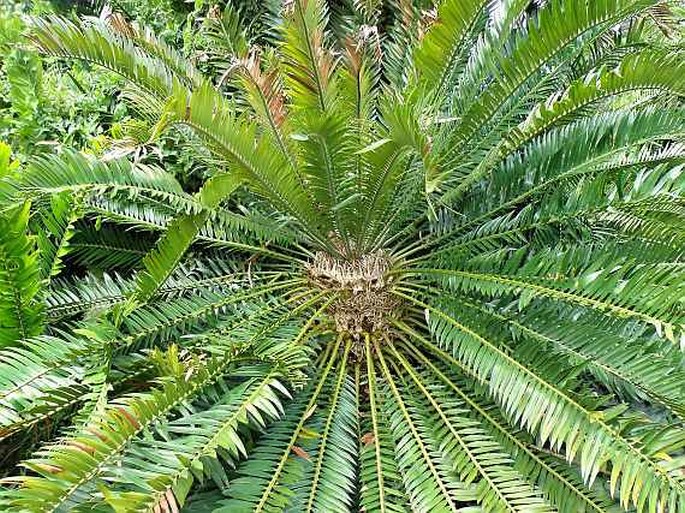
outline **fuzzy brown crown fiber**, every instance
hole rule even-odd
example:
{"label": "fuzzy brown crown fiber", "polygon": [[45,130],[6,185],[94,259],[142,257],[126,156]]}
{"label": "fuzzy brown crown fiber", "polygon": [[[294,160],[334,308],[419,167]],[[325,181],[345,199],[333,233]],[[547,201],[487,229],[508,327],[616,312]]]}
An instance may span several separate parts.
{"label": "fuzzy brown crown fiber", "polygon": [[398,300],[390,293],[391,281],[388,272],[392,263],[383,251],[363,255],[355,260],[339,260],[323,252],[318,252],[312,262],[307,265],[307,272],[312,282],[321,289],[337,292],[339,297],[331,304],[329,311],[336,324],[336,329],[342,333],[347,333],[357,338],[363,333],[372,333],[385,328],[389,316],[398,305]]}

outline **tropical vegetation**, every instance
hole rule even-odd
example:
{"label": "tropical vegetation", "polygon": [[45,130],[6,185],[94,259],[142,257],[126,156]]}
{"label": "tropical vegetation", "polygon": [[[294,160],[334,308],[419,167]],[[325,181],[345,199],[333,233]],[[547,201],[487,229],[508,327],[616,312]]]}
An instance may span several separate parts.
{"label": "tropical vegetation", "polygon": [[[38,151],[28,135],[18,157],[7,144],[0,145],[0,470],[0,510],[7,512],[507,512],[685,512],[685,116],[685,66],[678,9],[658,0],[445,0],[441,2],[288,0],[206,7],[191,53],[106,5],[99,17],[47,14],[21,18],[22,48],[34,63],[73,67],[94,83],[116,88],[121,117],[94,147],[77,142]],[[181,157],[193,165],[192,179],[176,165]],[[171,168],[160,145],[174,142]]]}

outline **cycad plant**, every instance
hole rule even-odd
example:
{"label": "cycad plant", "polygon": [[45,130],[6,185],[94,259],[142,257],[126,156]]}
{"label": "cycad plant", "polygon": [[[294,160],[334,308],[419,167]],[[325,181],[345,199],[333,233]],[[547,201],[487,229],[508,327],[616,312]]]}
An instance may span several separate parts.
{"label": "cycad plant", "polygon": [[[649,46],[641,36],[650,19],[668,17],[663,4],[654,0],[551,0],[530,6],[527,0],[446,0],[433,10],[407,1],[340,3],[328,10],[322,0],[291,0],[268,19],[275,24],[259,49],[240,27],[238,10],[216,15],[230,51],[221,77],[205,78],[167,46],[116,14],[82,21],[33,19],[30,39],[44,54],[95,63],[126,78],[124,93],[140,116],[116,150],[99,159],[67,150],[19,169],[2,150],[0,250],[0,434],[5,462],[26,458],[4,478],[0,504],[4,512],[453,512],[598,512],[627,510],[676,513],[685,511],[685,359],[685,196],[684,55]],[[172,175],[138,157],[169,129],[182,134],[207,178],[199,191],[185,191]]]}

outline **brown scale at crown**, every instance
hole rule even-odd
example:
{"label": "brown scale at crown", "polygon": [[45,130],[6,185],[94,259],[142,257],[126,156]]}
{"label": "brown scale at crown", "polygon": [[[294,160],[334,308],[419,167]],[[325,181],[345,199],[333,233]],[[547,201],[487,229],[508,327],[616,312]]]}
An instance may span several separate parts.
{"label": "brown scale at crown", "polygon": [[355,260],[340,260],[322,252],[316,253],[315,258],[307,266],[308,277],[319,288],[335,292],[339,295],[329,308],[329,313],[334,320],[338,332],[349,334],[358,341],[364,333],[371,334],[386,330],[391,313],[397,308],[399,301],[391,292],[392,281],[388,273],[392,264],[384,252],[380,251],[364,255]]}

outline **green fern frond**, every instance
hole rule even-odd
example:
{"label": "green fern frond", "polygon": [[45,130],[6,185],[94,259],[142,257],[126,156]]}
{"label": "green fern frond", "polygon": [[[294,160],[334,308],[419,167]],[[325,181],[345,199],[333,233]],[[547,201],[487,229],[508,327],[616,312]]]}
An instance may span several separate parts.
{"label": "green fern frond", "polygon": [[137,512],[149,511],[161,507],[166,502],[182,507],[195,479],[213,478],[219,480],[213,474],[218,465],[217,460],[238,461],[246,452],[240,431],[240,427],[253,424],[258,428],[265,428],[269,419],[277,418],[283,413],[279,395],[286,391],[271,372],[262,377],[250,379],[228,391],[217,404],[201,412],[169,422],[164,426],[164,438],[136,441],[128,447],[122,461],[127,468],[144,468],[152,464],[158,469],[152,481],[146,471],[121,473],[118,464],[105,468],[103,477],[109,484],[104,496],[104,501],[118,511]]}
{"label": "green fern frond", "polygon": [[[623,408],[598,412],[589,411],[570,397],[508,355],[493,342],[485,339],[471,329],[460,324],[442,310],[428,309],[437,318],[429,324],[439,343],[451,352],[482,382],[488,382],[492,394],[507,414],[523,427],[539,436],[542,443],[548,443],[553,447],[564,447],[569,460],[578,457],[585,483],[592,484],[604,463],[610,462],[613,470],[611,480],[612,490],[620,484],[621,503],[628,506],[632,496],[643,497],[644,502],[680,504],[685,498],[681,477],[668,466],[654,459],[655,451],[669,446],[668,433],[663,439],[650,442],[648,438],[635,440],[627,439],[609,423]],[[529,407],[520,412],[515,405],[525,399]],[[643,480],[635,481],[631,476],[639,472]],[[557,415],[566,418],[561,424],[555,420]],[[484,353],[477,361],[473,358],[480,350]],[[592,438],[586,438],[583,433],[593,432]]]}
{"label": "green fern frond", "polygon": [[28,232],[30,205],[27,201],[5,212],[0,219],[0,348],[12,345],[20,340],[40,334],[43,329],[44,312],[41,299],[42,285],[39,258],[34,239]]}
{"label": "green fern frond", "polygon": [[449,77],[460,72],[454,69],[455,62],[459,62],[458,55],[464,51],[465,43],[477,20],[488,3],[483,0],[473,0],[468,2],[452,1],[442,1],[438,9],[436,26],[424,37],[416,51],[414,57],[415,73],[420,77],[419,82],[420,86],[433,94],[442,94]]}
{"label": "green fern frond", "polygon": [[324,28],[326,24],[327,10],[326,3],[320,0],[294,0],[289,6],[283,29],[284,44],[282,48],[286,81],[289,94],[303,107],[317,107],[324,112],[333,99],[335,85],[332,77],[337,63],[336,57],[327,47],[326,35]]}
{"label": "green fern frond", "polygon": [[37,243],[40,252],[41,268],[41,274],[48,284],[52,277],[59,275],[64,266],[63,260],[70,250],[70,241],[75,233],[74,226],[81,215],[79,203],[65,194],[52,196],[50,200],[50,206],[42,212],[41,227],[37,230],[38,234]]}

